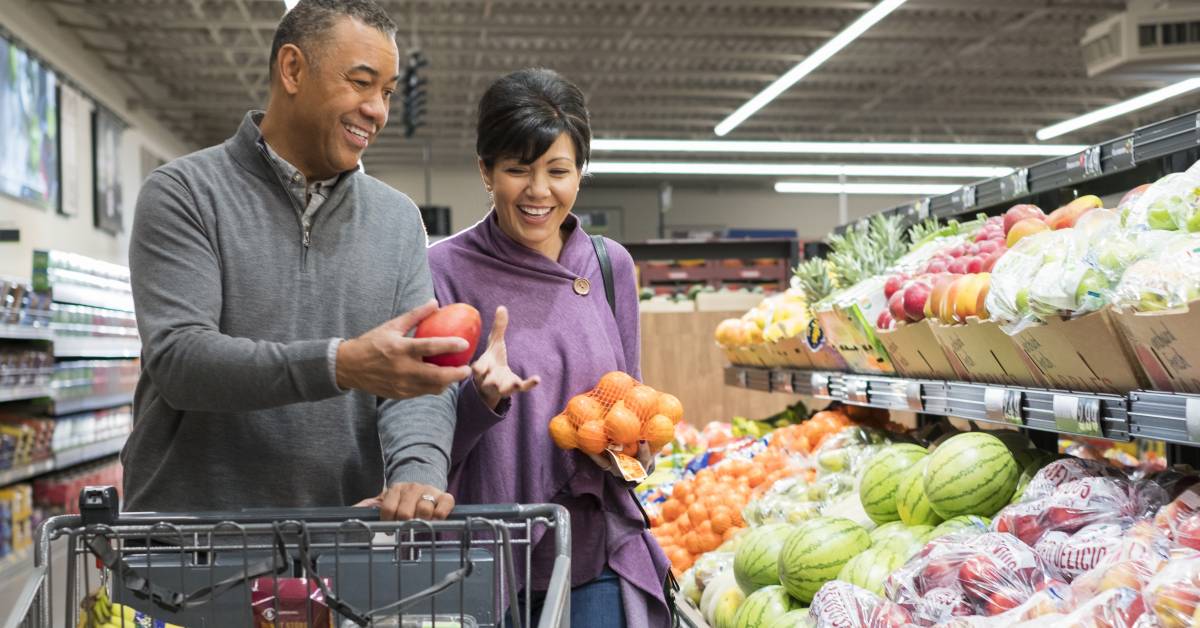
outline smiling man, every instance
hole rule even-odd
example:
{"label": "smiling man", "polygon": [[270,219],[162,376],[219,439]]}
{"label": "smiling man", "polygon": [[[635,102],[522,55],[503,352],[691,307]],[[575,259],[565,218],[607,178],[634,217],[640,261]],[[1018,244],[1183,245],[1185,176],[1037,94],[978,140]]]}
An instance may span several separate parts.
{"label": "smiling man", "polygon": [[463,339],[412,339],[406,333],[436,309],[426,254],[427,240],[418,210],[407,197],[360,171],[360,157],[385,126],[400,67],[393,22],[372,0],[303,0],[281,20],[270,52],[271,88],[267,111],[249,111],[235,135],[223,144],[186,156],[153,171],[139,194],[130,249],[134,295],[143,348],[143,369],[136,392],[134,432],[123,452],[127,509],[167,511],[264,507],[343,506],[378,497],[388,481],[387,515],[443,518],[455,501],[444,491],[459,383],[472,370],[425,364],[422,357],[466,349]]}

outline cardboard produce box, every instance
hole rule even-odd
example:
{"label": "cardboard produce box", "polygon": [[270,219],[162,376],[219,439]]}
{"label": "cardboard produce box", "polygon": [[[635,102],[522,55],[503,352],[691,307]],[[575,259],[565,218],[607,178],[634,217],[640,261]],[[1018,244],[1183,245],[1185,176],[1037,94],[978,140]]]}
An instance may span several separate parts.
{"label": "cardboard produce box", "polygon": [[1012,337],[1029,358],[1040,378],[1048,387],[1083,392],[1108,392],[1123,393],[1143,387],[1148,384],[1136,363],[1109,310],[1105,309],[1071,320],[1051,320],[1044,324],[1030,327]]}
{"label": "cardboard produce box", "polygon": [[955,371],[964,374],[967,381],[1005,385],[1041,387],[1046,385],[1037,375],[1038,371],[1030,359],[1014,340],[995,323],[990,321],[980,321],[972,317],[963,325],[947,325],[931,322],[933,333],[945,351]]}
{"label": "cardboard produce box", "polygon": [[1200,301],[1193,301],[1186,306],[1166,311],[1140,313],[1132,312],[1124,313],[1114,312],[1113,317],[1128,343],[1150,386],[1157,390],[1185,393],[1200,393]]}
{"label": "cardboard produce box", "polygon": [[886,350],[876,334],[874,322],[881,312],[886,310],[887,304],[883,296],[883,278],[873,278],[858,284],[837,296],[832,305],[816,312],[816,316],[829,344],[839,353],[851,371],[866,374],[893,374],[895,370]]}
{"label": "cardboard produce box", "polygon": [[902,325],[893,330],[876,332],[898,373],[907,377],[934,379],[966,379],[967,373],[957,372],[951,359],[933,333],[932,324],[928,319],[917,322]]}
{"label": "cardboard produce box", "polygon": [[781,361],[780,367],[803,369],[813,368],[812,353],[802,337],[783,338],[773,346]]}

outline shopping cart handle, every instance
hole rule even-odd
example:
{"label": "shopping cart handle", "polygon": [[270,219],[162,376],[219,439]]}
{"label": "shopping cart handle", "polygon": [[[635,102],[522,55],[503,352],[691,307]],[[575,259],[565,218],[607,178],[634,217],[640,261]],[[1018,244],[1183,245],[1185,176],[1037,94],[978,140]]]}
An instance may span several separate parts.
{"label": "shopping cart handle", "polygon": [[[267,523],[292,520],[310,523],[334,523],[353,520],[372,522],[380,520],[378,508],[293,508],[289,509],[252,509],[187,513],[173,512],[121,512],[111,525],[151,525],[157,523],[169,523],[178,525],[199,524],[214,524],[222,522],[236,522],[242,524]],[[506,505],[464,505],[455,507],[448,519],[458,520],[473,518],[513,519],[522,516],[521,506],[510,504]]]}

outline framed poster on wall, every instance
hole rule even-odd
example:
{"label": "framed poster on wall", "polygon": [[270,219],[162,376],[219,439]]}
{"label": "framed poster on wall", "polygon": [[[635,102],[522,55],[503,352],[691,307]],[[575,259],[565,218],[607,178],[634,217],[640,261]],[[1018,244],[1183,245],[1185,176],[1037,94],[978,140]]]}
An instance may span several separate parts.
{"label": "framed poster on wall", "polygon": [[94,225],[97,229],[115,235],[123,231],[122,206],[123,199],[120,160],[121,137],[126,127],[125,123],[114,114],[98,104],[93,114]]}
{"label": "framed poster on wall", "polygon": [[0,192],[44,209],[58,209],[60,198],[59,141],[57,77],[53,71],[10,40],[0,34]]}
{"label": "framed poster on wall", "polygon": [[59,86],[60,125],[61,201],[58,212],[66,216],[77,216],[84,201],[79,173],[80,163],[80,135],[90,122],[90,103],[79,91],[62,82]]}

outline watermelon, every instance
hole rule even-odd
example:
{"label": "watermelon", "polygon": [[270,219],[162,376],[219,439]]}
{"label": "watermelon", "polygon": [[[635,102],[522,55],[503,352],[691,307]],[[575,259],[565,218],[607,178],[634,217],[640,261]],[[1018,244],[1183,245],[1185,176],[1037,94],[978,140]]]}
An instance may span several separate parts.
{"label": "watermelon", "polygon": [[909,525],[937,525],[943,520],[933,509],[925,495],[924,488],[924,478],[930,457],[925,457],[920,460],[903,472],[899,479],[898,495],[896,501],[897,512],[902,522]]}
{"label": "watermelon", "polygon": [[968,532],[975,534],[981,534],[991,531],[991,520],[987,518],[973,515],[966,515],[949,519],[936,527],[928,536],[929,539],[947,535]]}
{"label": "watermelon", "polygon": [[738,584],[746,595],[766,586],[779,584],[778,565],[778,556],[784,544],[794,527],[786,524],[771,524],[749,531],[735,554],[734,563],[734,573]]}
{"label": "watermelon", "polygon": [[713,619],[711,623],[714,628],[735,628],[735,618],[740,607],[746,598],[740,587],[734,586],[724,591],[717,599],[713,611]]}
{"label": "watermelon", "polygon": [[933,530],[933,526],[922,525],[920,526],[905,526],[896,529],[890,534],[884,536],[873,542],[872,549],[886,550],[896,554],[906,559],[922,549]]}
{"label": "watermelon", "polygon": [[1043,468],[1058,458],[1055,453],[1035,449],[1014,453],[1014,458],[1022,470],[1012,499],[1013,503],[1020,501],[1031,479]]}
{"label": "watermelon", "polygon": [[735,628],[764,628],[772,624],[780,617],[799,606],[788,594],[785,588],[779,585],[771,585],[760,589],[748,596],[739,608],[734,621]]}
{"label": "watermelon", "polygon": [[870,547],[871,539],[866,529],[851,520],[833,517],[824,517],[800,524],[787,539],[779,556],[778,569],[781,582],[792,596],[804,602],[811,602],[814,595],[826,582],[835,578],[846,562]]}
{"label": "watermelon", "polygon": [[882,548],[873,547],[852,558],[843,566],[838,575],[838,580],[844,581],[882,596],[884,583],[888,576],[906,562],[907,556]]}
{"label": "watermelon", "polygon": [[766,626],[768,628],[806,628],[813,625],[807,608],[801,608],[787,612]]}
{"label": "watermelon", "polygon": [[885,540],[902,533],[907,527],[903,522],[897,521],[884,523],[868,533],[873,547]]}
{"label": "watermelon", "polygon": [[896,501],[900,475],[918,461],[929,455],[925,448],[912,444],[898,444],[887,447],[870,459],[865,468],[860,483],[860,498],[863,508],[871,519],[877,523],[882,523],[899,520]]}
{"label": "watermelon", "polygon": [[1005,444],[1015,456],[1024,451],[1036,449],[1036,445],[1024,434],[1020,432],[1011,430],[997,430],[989,433],[995,436]]}
{"label": "watermelon", "polygon": [[1008,503],[1014,492],[1020,473],[1020,469],[1008,447],[996,437],[982,432],[969,432],[952,437],[939,446],[929,458],[924,480],[925,493],[933,510],[944,519],[971,514],[990,517]]}

